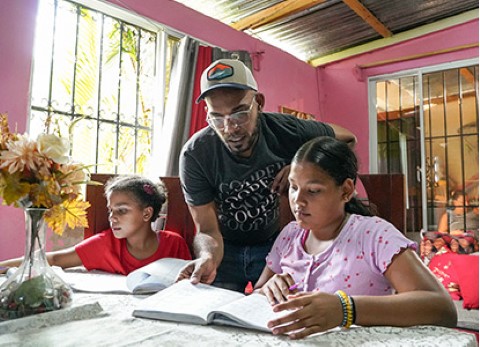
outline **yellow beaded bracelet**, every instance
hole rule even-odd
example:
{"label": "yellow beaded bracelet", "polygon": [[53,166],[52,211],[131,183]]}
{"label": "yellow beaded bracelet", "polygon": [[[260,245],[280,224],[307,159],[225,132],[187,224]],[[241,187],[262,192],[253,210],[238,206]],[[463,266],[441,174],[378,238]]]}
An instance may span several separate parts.
{"label": "yellow beaded bracelet", "polygon": [[343,317],[343,318],[342,322],[340,326],[345,328],[349,328],[353,323],[354,314],[353,309],[352,303],[350,298],[344,291],[340,290],[339,290],[334,293],[339,297],[342,305]]}

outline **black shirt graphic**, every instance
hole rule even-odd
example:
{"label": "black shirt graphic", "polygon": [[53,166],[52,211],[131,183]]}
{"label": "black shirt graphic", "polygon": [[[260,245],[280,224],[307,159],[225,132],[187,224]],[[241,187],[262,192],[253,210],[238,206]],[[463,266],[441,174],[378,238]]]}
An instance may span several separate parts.
{"label": "black shirt graphic", "polygon": [[233,155],[211,128],[207,127],[196,133],[185,145],[180,156],[180,178],[187,203],[196,206],[215,201],[221,233],[226,241],[239,245],[260,244],[279,231],[279,200],[276,194],[269,191],[276,174],[286,165],[289,164],[294,154],[302,144],[317,136],[334,136],[334,132],[327,124],[310,120],[301,120],[288,115],[269,113],[262,113],[259,117],[260,123],[259,140],[250,158],[244,158]]}

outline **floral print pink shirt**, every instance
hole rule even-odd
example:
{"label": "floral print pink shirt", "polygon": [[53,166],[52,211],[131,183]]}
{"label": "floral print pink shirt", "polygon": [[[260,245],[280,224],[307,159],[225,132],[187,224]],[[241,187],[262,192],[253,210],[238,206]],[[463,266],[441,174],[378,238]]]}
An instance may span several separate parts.
{"label": "floral print pink shirt", "polygon": [[277,274],[289,273],[296,283],[300,283],[301,291],[311,291],[318,290],[329,293],[333,293],[337,290],[343,290],[350,295],[387,295],[392,293],[392,287],[383,274],[389,265],[394,255],[398,254],[403,249],[408,248],[417,249],[417,244],[407,238],[390,223],[378,217],[368,217],[352,214],[338,236],[328,248],[318,254],[312,255],[305,252],[303,242],[308,231],[300,228],[296,222],[292,222],[285,227],[279,235],[266,259],[268,267]]}

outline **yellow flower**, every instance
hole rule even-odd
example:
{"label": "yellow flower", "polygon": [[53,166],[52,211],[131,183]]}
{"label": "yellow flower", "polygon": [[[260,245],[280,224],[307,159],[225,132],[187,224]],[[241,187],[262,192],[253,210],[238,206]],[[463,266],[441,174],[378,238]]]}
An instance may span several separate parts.
{"label": "yellow flower", "polygon": [[81,188],[80,184],[84,183],[89,181],[89,174],[84,170],[84,166],[78,163],[69,163],[57,168],[61,174],[59,178],[59,182],[62,188],[62,192],[66,194],[70,194],[72,193],[77,194],[81,194]]}
{"label": "yellow flower", "polygon": [[37,140],[39,153],[49,158],[55,162],[61,164],[66,164],[68,161],[68,156],[69,144],[68,140],[64,139],[52,134],[40,134]]}
{"label": "yellow flower", "polygon": [[61,188],[58,182],[52,177],[46,177],[38,183],[31,184],[30,198],[33,207],[43,207],[50,208],[57,204],[61,204],[63,200],[61,193]]}
{"label": "yellow flower", "polygon": [[91,204],[82,200],[82,194],[81,185],[87,183],[90,177],[84,165],[73,161],[68,157],[69,142],[59,136],[51,134],[41,134],[36,141],[31,140],[26,134],[22,135],[11,133],[8,126],[8,117],[4,114],[0,114],[0,194],[3,204],[26,208],[27,207],[45,208],[49,209],[45,215],[45,220],[48,226],[52,228],[54,232],[61,235],[66,227],[87,227],[86,210]]}
{"label": "yellow flower", "polygon": [[31,185],[25,182],[21,182],[21,177],[19,173],[11,175],[6,172],[6,174],[2,171],[0,171],[0,195],[3,199],[3,203],[9,205],[14,204],[29,193]]}
{"label": "yellow flower", "polygon": [[67,200],[61,204],[53,206],[45,215],[45,220],[55,233],[62,235],[64,230],[67,226],[72,229],[76,227],[87,227],[88,225],[86,214],[86,209],[91,206],[88,202],[80,200]]}
{"label": "yellow flower", "polygon": [[16,135],[11,133],[10,134],[8,123],[8,118],[6,114],[1,114],[0,112],[0,149],[6,149],[6,143],[8,142],[16,139]]}

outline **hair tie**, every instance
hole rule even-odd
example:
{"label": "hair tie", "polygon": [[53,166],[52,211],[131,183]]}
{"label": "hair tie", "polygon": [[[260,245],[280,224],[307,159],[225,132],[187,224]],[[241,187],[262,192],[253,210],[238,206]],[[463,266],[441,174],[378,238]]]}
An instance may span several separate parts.
{"label": "hair tie", "polygon": [[144,190],[146,194],[151,195],[155,194],[154,193],[154,188],[149,184],[144,184],[143,186],[143,190]]}

